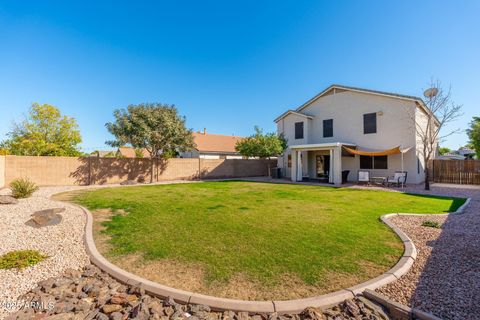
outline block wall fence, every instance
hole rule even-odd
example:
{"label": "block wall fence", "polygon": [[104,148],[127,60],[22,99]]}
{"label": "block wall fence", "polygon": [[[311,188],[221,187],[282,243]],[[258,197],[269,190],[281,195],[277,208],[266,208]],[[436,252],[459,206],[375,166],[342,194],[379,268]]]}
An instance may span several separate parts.
{"label": "block wall fence", "polygon": [[17,156],[0,156],[0,188],[8,186],[14,178],[26,177],[40,186],[73,185],[108,184],[119,183],[126,180],[141,180],[150,181],[152,161],[153,163],[153,181],[210,179],[219,178],[236,178],[254,176],[268,176],[268,168],[276,166],[276,160],[252,159],[221,159],[175,158],[167,160],[134,159],[128,158],[69,157]]}

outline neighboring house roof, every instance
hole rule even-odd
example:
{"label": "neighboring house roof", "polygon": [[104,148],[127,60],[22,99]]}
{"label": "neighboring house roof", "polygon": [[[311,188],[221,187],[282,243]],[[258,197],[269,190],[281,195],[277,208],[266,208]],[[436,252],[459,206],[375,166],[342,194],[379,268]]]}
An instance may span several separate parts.
{"label": "neighboring house roof", "polygon": [[[136,156],[135,149],[131,147],[119,147],[117,152],[120,153],[121,156],[128,158],[136,158]],[[141,150],[144,158],[149,158],[150,156],[150,155],[146,149],[143,149]]]}
{"label": "neighboring house roof", "polygon": [[204,132],[193,132],[194,140],[196,145],[196,149],[200,152],[215,153],[237,153],[235,146],[237,142],[244,138],[237,136],[231,136],[215,134],[211,134]]}
{"label": "neighboring house roof", "polygon": [[455,154],[444,154],[446,155],[442,155],[435,157],[435,159],[440,160],[465,160],[465,157],[461,155]]}
{"label": "neighboring house roof", "polygon": [[98,150],[93,152],[89,155],[99,157],[104,157],[109,155],[113,155],[115,154],[115,150]]}
{"label": "neighboring house roof", "polygon": [[[341,92],[346,91],[360,92],[363,93],[377,95],[406,100],[413,101],[417,103],[426,114],[430,113],[424,102],[420,97],[413,96],[374,90],[348,86],[333,84],[297,108],[295,112],[299,113],[308,106],[315,101],[321,97],[329,94],[338,90]],[[288,115],[288,110],[287,112],[276,118],[275,121],[276,122]],[[438,119],[435,116],[435,120],[439,123]]]}
{"label": "neighboring house roof", "polygon": [[467,155],[475,154],[476,152],[474,150],[468,149],[460,149],[457,151],[453,153],[458,153],[458,154],[466,156]]}

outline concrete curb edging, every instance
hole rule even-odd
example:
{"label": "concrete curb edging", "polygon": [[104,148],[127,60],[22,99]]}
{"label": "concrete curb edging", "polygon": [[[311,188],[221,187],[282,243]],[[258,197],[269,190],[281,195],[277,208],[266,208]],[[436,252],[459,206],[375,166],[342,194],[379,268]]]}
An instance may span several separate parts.
{"label": "concrete curb edging", "polygon": [[422,311],[416,308],[411,308],[396,302],[383,295],[368,289],[362,294],[367,298],[385,307],[389,312],[392,317],[396,319],[410,319],[414,318],[422,320],[442,320],[432,314]]}
{"label": "concrete curb edging", "polygon": [[[411,239],[393,223],[388,218],[404,214],[399,213],[385,214],[379,219],[394,231],[404,244],[404,253],[395,266],[383,274],[375,278],[351,287],[339,290],[331,293],[304,299],[273,301],[251,301],[222,298],[195,293],[170,287],[151,281],[128,272],[116,266],[103,257],[97,249],[93,237],[93,217],[89,210],[82,206],[73,204],[81,209],[86,216],[85,235],[84,241],[87,253],[92,263],[114,278],[126,284],[133,285],[142,285],[147,293],[163,298],[171,297],[177,301],[186,304],[206,304],[214,310],[221,311],[231,310],[236,312],[267,313],[276,312],[280,314],[289,313],[299,313],[308,307],[327,308],[337,304],[347,299],[352,299],[356,295],[368,290],[374,290],[379,287],[395,281],[408,272],[417,256],[417,251]],[[465,202],[455,213],[462,213],[469,203],[470,197]],[[406,214],[404,215],[414,215],[421,216],[421,214]]]}

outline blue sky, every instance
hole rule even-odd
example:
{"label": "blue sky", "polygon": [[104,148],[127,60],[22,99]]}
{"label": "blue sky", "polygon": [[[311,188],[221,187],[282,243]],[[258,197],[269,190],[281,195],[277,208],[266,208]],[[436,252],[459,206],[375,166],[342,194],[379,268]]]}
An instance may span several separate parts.
{"label": "blue sky", "polygon": [[[112,111],[116,108],[144,102],[159,102],[175,104],[187,120],[188,127],[199,130],[205,127],[212,133],[249,135],[257,124],[269,132],[275,129],[273,119],[287,109],[295,108],[331,84],[335,83],[420,96],[432,77],[440,79],[446,86],[451,85],[455,102],[464,105],[464,115],[450,127],[465,129],[472,116],[479,115],[480,35],[480,1],[209,1],[0,1],[0,140],[4,138],[14,120],[21,120],[32,102],[55,104],[64,113],[77,119],[83,136],[82,148],[87,151],[105,148],[104,142],[111,138],[103,125],[112,119]],[[455,148],[465,144],[468,137],[463,133],[450,137],[444,145]]]}

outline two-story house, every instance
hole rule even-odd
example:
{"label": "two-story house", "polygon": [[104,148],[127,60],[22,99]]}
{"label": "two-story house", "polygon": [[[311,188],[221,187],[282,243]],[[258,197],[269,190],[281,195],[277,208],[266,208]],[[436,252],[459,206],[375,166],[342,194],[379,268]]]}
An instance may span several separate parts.
{"label": "two-story house", "polygon": [[289,145],[283,156],[278,158],[278,166],[282,168],[283,174],[295,181],[301,181],[305,178],[340,184],[342,180],[342,171],[349,170],[348,181],[356,181],[358,170],[367,170],[374,176],[392,176],[397,171],[403,170],[407,172],[407,183],[420,183],[424,181],[424,165],[421,153],[422,143],[416,131],[416,126],[426,126],[426,122],[428,111],[422,99],[417,97],[337,85],[332,85],[296,109],[287,111],[275,119],[278,134],[283,134]]}

